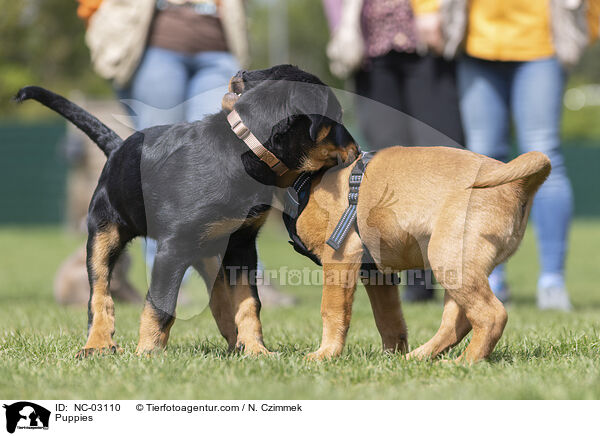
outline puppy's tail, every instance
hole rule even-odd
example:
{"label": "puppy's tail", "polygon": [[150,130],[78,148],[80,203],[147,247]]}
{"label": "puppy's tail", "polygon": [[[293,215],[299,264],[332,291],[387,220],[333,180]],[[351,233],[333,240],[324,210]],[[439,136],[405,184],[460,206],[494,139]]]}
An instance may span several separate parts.
{"label": "puppy's tail", "polygon": [[29,99],[34,99],[58,113],[71,122],[88,136],[93,142],[97,144],[107,157],[124,142],[115,132],[91,114],[72,102],[63,97],[43,88],[35,86],[29,86],[21,89],[13,99],[19,103]]}
{"label": "puppy's tail", "polygon": [[473,184],[469,188],[488,188],[498,186],[518,180],[523,180],[525,191],[529,193],[535,192],[547,178],[551,170],[551,164],[549,158],[543,153],[537,151],[533,151],[521,155],[506,164],[489,171],[484,171],[479,174]]}

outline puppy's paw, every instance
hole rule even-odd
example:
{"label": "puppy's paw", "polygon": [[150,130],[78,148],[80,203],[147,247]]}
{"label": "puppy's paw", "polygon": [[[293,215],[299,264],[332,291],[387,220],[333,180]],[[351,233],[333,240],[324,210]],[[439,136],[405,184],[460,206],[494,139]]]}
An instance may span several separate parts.
{"label": "puppy's paw", "polygon": [[274,354],[267,349],[263,344],[257,341],[248,341],[246,342],[238,341],[235,346],[235,350],[247,356],[255,356],[253,357],[264,355],[268,356]]}
{"label": "puppy's paw", "polygon": [[85,347],[80,350],[76,353],[75,357],[79,359],[85,358],[95,355],[97,355],[123,353],[124,350],[116,344],[108,346],[104,347]]}
{"label": "puppy's paw", "polygon": [[83,348],[77,352],[75,356],[75,358],[80,359],[86,358],[91,356],[95,354],[97,350],[93,348]]}
{"label": "puppy's paw", "polygon": [[401,336],[394,339],[388,339],[383,341],[383,349],[384,353],[400,353],[404,355],[408,352],[408,342],[406,336]]}
{"label": "puppy's paw", "polygon": [[459,363],[455,360],[444,358],[440,358],[436,360],[435,363],[441,365],[445,365],[449,366],[456,365]]}
{"label": "puppy's paw", "polygon": [[149,356],[160,353],[160,352],[164,352],[166,347],[158,346],[143,346],[138,344],[138,345],[135,352],[137,356]]}
{"label": "puppy's paw", "polygon": [[421,347],[418,348],[412,351],[405,356],[407,360],[429,360],[433,358],[433,357],[430,351],[426,350]]}
{"label": "puppy's paw", "polygon": [[305,358],[308,361],[318,361],[329,360],[337,357],[341,354],[341,350],[336,347],[321,347],[314,352],[308,354]]}
{"label": "puppy's paw", "polygon": [[237,344],[236,342],[230,343],[232,342],[228,342],[228,348],[227,352],[230,353],[232,353],[236,351],[237,349]]}
{"label": "puppy's paw", "polygon": [[449,360],[447,361],[455,365],[464,366],[471,366],[478,363],[483,361],[482,359],[476,360],[471,359],[464,353],[457,358],[453,360]]}

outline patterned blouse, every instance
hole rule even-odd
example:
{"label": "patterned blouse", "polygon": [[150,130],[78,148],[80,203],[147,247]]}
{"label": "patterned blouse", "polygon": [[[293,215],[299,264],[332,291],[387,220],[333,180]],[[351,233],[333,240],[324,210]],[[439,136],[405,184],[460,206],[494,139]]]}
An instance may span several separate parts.
{"label": "patterned blouse", "polygon": [[372,58],[382,56],[393,50],[401,52],[415,52],[416,46],[416,36],[412,11],[410,0],[365,0],[362,11],[361,20],[362,30],[365,42],[365,54],[367,58]]}

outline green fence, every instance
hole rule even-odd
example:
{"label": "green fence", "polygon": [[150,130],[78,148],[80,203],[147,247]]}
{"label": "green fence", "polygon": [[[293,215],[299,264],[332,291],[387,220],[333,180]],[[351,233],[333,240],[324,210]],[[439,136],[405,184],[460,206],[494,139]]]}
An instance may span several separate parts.
{"label": "green fence", "polygon": [[[38,224],[62,222],[65,214],[65,188],[67,167],[59,147],[65,131],[64,123],[44,124],[0,124],[0,224]],[[566,161],[575,192],[575,212],[577,217],[600,217],[600,147],[573,142],[565,145]]]}
{"label": "green fence", "polygon": [[578,217],[600,217],[600,138],[596,144],[584,144],[573,141],[565,144],[564,150],[568,173],[572,183],[575,197],[575,215]]}
{"label": "green fence", "polygon": [[65,124],[61,122],[42,124],[0,124],[0,224],[38,224],[62,222],[65,212],[66,165],[60,149],[61,140],[65,132]]}

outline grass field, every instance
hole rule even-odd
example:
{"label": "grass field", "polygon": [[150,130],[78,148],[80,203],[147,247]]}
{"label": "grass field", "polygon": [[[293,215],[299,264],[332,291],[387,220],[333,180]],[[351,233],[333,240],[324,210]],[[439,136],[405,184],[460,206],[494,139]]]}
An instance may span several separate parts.
{"label": "grass field", "polygon": [[[83,239],[65,234],[58,228],[0,228],[0,398],[60,399],[124,399],[147,398],[194,399],[512,399],[600,399],[600,291],[597,280],[600,257],[600,219],[575,222],[571,237],[571,251],[568,264],[568,283],[575,309],[572,313],[539,312],[534,305],[537,262],[533,233],[529,231],[522,246],[509,265],[509,277],[515,299],[509,307],[509,323],[490,361],[468,367],[432,362],[407,362],[397,356],[381,354],[379,339],[364,289],[358,288],[347,348],[340,359],[323,363],[305,362],[304,355],[317,348],[321,332],[319,287],[290,286],[285,289],[300,297],[300,305],[286,309],[262,309],[266,345],[277,355],[258,359],[229,355],[208,310],[202,310],[206,303],[205,291],[196,277],[184,289],[192,303],[179,308],[168,351],[152,357],[139,358],[133,353],[136,343],[140,307],[117,305],[117,340],[125,349],[124,354],[77,360],[73,356],[84,343],[86,326],[85,309],[61,308],[52,301],[52,279],[57,266]],[[260,242],[260,252],[267,266],[273,269],[285,265],[291,268],[315,267],[311,263],[292,251],[278,225],[270,223]],[[441,313],[441,294],[435,303],[404,305],[412,348],[428,339],[438,329]],[[137,286],[146,287],[139,243],[131,247],[136,259],[133,273]],[[449,354],[454,357],[465,347],[464,343]]]}

